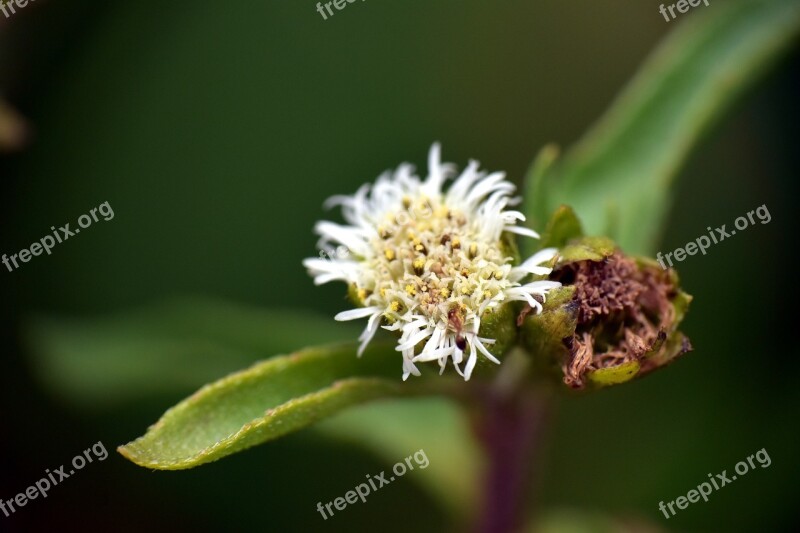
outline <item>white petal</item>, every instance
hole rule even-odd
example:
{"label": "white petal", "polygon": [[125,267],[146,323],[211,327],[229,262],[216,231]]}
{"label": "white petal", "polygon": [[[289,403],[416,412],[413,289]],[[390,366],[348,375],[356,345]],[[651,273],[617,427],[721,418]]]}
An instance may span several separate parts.
{"label": "white petal", "polygon": [[323,237],[323,241],[332,240],[345,246],[357,254],[362,256],[368,254],[370,250],[366,235],[363,229],[350,226],[344,226],[330,222],[322,221],[316,224],[315,231]]}
{"label": "white petal", "polygon": [[534,299],[531,295],[524,291],[521,291],[520,288],[514,288],[507,291],[508,300],[513,301],[524,301],[529,304],[533,308],[535,308],[537,313],[541,311],[542,307],[541,303]]}
{"label": "white petal", "polygon": [[447,203],[457,205],[464,202],[469,191],[475,181],[484,176],[479,171],[479,162],[472,160],[450,187],[447,193]]}
{"label": "white petal", "polygon": [[341,312],[337,314],[334,318],[338,321],[347,321],[362,318],[373,314],[377,312],[380,312],[380,308],[376,307],[366,307],[364,308],[358,308]]}
{"label": "white petal", "polygon": [[409,357],[404,353],[403,360],[403,381],[407,380],[408,376],[412,374],[416,376],[420,376],[421,375],[419,371]]}
{"label": "white petal", "polygon": [[440,348],[426,352],[423,352],[413,358],[413,362],[427,362],[439,359],[440,358],[453,352],[453,348],[451,347],[449,348]]}
{"label": "white petal", "polygon": [[554,247],[545,248],[537,252],[522,264],[529,263],[536,265],[540,265],[543,263],[551,261],[558,253],[558,249]]}
{"label": "white petal", "polygon": [[464,376],[465,381],[469,380],[477,362],[477,355],[473,346],[470,345],[470,353],[469,358],[466,365]]}
{"label": "white petal", "polygon": [[477,346],[478,350],[488,359],[496,364],[500,364],[500,361],[487,350],[480,340],[476,338],[474,341],[475,346]]}
{"label": "white petal", "polygon": [[530,293],[545,295],[544,294],[548,291],[562,286],[560,282],[545,280],[539,280],[526,284],[519,288]]}
{"label": "white petal", "polygon": [[496,172],[491,174],[484,179],[478,182],[470,192],[465,201],[469,204],[474,204],[482,199],[495,190],[504,190],[510,192],[514,192],[515,186],[509,182],[505,181],[505,172]]}
{"label": "white petal", "polygon": [[434,329],[433,333],[428,341],[424,347],[423,346],[422,352],[431,351],[441,347],[439,346],[441,338],[444,332],[443,328],[438,328],[438,327]]}
{"label": "white petal", "polygon": [[382,313],[378,312],[371,316],[365,329],[359,338],[362,342],[358,349],[357,356],[360,358],[367,346],[374,336],[378,329],[379,323],[379,319]]}
{"label": "white petal", "polygon": [[437,142],[432,145],[429,151],[428,160],[428,170],[429,174],[423,188],[425,193],[430,196],[439,196],[442,191],[442,187],[445,181],[454,170],[453,166],[449,164],[443,164],[441,161],[441,145]]}
{"label": "white petal", "polygon": [[426,328],[414,334],[407,340],[400,344],[394,349],[397,351],[403,351],[412,348],[417,344],[432,334],[431,328]]}
{"label": "white petal", "polygon": [[540,237],[538,233],[528,228],[516,226],[505,226],[504,230],[508,232],[518,234],[520,235],[538,239]]}

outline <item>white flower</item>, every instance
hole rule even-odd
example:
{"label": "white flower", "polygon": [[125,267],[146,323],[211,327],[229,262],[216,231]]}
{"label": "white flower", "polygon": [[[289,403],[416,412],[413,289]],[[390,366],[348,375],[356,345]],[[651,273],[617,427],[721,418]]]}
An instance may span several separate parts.
{"label": "white flower", "polygon": [[[454,165],[440,161],[440,145],[434,144],[429,151],[428,176],[424,181],[416,176],[411,165],[405,164],[380,176],[374,185],[365,184],[352,196],[334,196],[325,203],[327,207],[341,205],[346,225],[323,221],[315,226],[321,238],[318,245],[327,258],[310,258],[303,261],[317,285],[336,280],[348,282],[362,307],[336,314],[336,320],[369,319],[360,339],[359,357],[380,326],[401,333],[396,350],[402,353],[404,381],[411,374],[420,375],[415,363],[437,360],[443,372],[449,358],[463,378],[469,379],[480,354],[494,363],[500,363],[489,349],[495,340],[478,336],[482,318],[505,302],[524,301],[536,312],[541,311],[546,292],[561,284],[545,280],[522,283],[528,275],[548,275],[552,269],[541,265],[552,260],[556,249],[542,250],[518,266],[513,266],[513,252],[503,238],[504,231],[538,239],[535,231],[515,225],[525,219],[521,212],[506,209],[520,200],[511,197],[516,187],[500,172],[485,174],[473,160],[445,191],[443,186],[455,173]],[[343,255],[341,245],[349,251]]]}

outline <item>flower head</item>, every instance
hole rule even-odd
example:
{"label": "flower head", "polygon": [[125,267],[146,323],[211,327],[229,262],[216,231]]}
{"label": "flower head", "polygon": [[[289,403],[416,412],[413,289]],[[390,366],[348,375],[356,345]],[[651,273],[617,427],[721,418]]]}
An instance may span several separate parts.
{"label": "flower head", "polygon": [[570,207],[562,206],[554,212],[544,232],[544,242],[558,247],[559,255],[548,278],[562,283],[562,287],[550,293],[541,313],[530,317],[520,314],[520,341],[531,355],[535,374],[557,376],[566,385],[575,390],[593,390],[623,383],[645,375],[672,362],[692,349],[691,341],[678,329],[688,310],[692,297],[681,289],[679,277],[674,270],[664,271],[654,259],[626,255],[609,237],[584,237],[580,222]]}
{"label": "flower head", "polygon": [[337,314],[336,320],[367,318],[367,325],[360,338],[359,356],[379,327],[398,332],[400,336],[396,350],[402,353],[404,380],[411,374],[420,375],[416,362],[438,361],[443,372],[449,359],[466,380],[471,376],[480,354],[489,361],[500,363],[492,349],[497,339],[481,336],[481,321],[512,300],[526,302],[534,312],[540,311],[547,291],[561,285],[557,282],[545,280],[522,282],[529,275],[546,276],[552,269],[541,265],[552,261],[556,249],[544,249],[516,267],[516,249],[509,233],[538,238],[534,231],[515,225],[526,219],[520,212],[506,209],[520,201],[511,196],[516,188],[501,172],[485,174],[473,160],[457,178],[453,164],[440,162],[440,145],[434,144],[429,151],[427,179],[420,179],[409,164],[400,165],[394,172],[385,172],[373,185],[365,184],[352,196],[335,196],[328,200],[327,207],[341,205],[346,225],[323,221],[316,224],[316,231],[321,237],[318,246],[328,257],[307,259],[303,262],[318,285],[339,279],[349,284],[352,298],[360,307]]}

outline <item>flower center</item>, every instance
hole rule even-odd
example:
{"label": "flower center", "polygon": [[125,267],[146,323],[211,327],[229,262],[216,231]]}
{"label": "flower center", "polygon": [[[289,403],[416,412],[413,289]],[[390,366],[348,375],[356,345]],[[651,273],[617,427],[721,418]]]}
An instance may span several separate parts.
{"label": "flower center", "polygon": [[378,221],[378,234],[370,243],[374,252],[366,261],[366,271],[374,273],[357,288],[361,299],[369,306],[378,306],[385,309],[384,315],[391,323],[409,311],[428,317],[432,323],[445,322],[459,334],[462,326],[467,332],[474,332],[474,317],[497,306],[503,298],[503,290],[511,284],[507,277],[511,269],[511,259],[503,251],[503,242],[486,242],[480,238],[480,228],[461,211],[448,206],[439,198],[422,197],[415,200],[405,197],[400,208],[388,213],[382,221]]}

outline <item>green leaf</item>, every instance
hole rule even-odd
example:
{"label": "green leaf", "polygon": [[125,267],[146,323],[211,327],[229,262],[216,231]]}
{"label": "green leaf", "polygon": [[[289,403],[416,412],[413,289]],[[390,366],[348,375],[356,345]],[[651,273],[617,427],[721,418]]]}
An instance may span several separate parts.
{"label": "green leaf", "polygon": [[[350,344],[306,349],[292,355],[273,358],[206,386],[168,411],[140,438],[118,449],[121,454],[138,465],[152,469],[174,470],[190,468],[213,461],[303,428],[349,406],[384,397],[432,392],[423,378],[402,383],[400,360],[392,345],[375,343],[361,358],[356,358],[356,346]],[[448,381],[438,379],[439,386]]]}
{"label": "green leaf", "polygon": [[569,241],[583,236],[584,234],[581,223],[570,206],[561,205],[553,214],[550,218],[544,231],[541,236],[540,247],[545,248],[553,247],[557,248],[561,248],[566,245]]}
{"label": "green leaf", "polygon": [[608,235],[628,253],[651,255],[669,207],[672,182],[700,138],[743,91],[755,82],[790,44],[800,28],[800,3],[795,0],[754,1],[716,2],[712,8],[692,13],[663,42],[602,119],[556,165],[552,164],[556,152],[550,146],[543,151],[529,175],[525,212],[536,225],[544,225],[551,213],[562,204],[573,206],[589,235]]}
{"label": "green leaf", "polygon": [[290,311],[270,311],[205,299],[171,301],[108,317],[76,320],[37,318],[27,324],[25,335],[38,377],[50,389],[62,398],[85,408],[112,409],[120,404],[160,394],[185,394],[212,380],[275,354],[292,352],[306,344],[314,345],[351,339],[358,335],[358,329],[330,318]]}
{"label": "green leaf", "polygon": [[464,519],[474,511],[477,501],[484,458],[472,434],[465,412],[449,398],[415,398],[399,400],[386,400],[348,410],[320,423],[316,428],[327,436],[367,447],[389,464],[393,464],[422,448],[431,463],[425,470],[416,469],[411,477],[418,482],[456,518]]}

